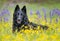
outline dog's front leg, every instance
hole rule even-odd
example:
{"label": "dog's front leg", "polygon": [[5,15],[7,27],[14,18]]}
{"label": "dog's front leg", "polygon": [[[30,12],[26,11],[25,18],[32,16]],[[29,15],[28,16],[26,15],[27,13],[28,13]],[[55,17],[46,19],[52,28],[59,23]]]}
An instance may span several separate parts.
{"label": "dog's front leg", "polygon": [[15,24],[14,26],[13,24],[12,30],[13,34],[15,32],[16,28]]}
{"label": "dog's front leg", "polygon": [[19,27],[17,27],[17,31],[18,33],[21,29],[21,26]]}

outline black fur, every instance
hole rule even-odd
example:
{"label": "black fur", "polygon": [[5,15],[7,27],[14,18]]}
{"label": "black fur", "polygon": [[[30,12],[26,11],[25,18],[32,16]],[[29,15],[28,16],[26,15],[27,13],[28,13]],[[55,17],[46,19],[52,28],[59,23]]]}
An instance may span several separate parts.
{"label": "black fur", "polygon": [[27,15],[26,10],[26,6],[23,6],[22,10],[21,8],[20,10],[19,5],[16,5],[15,10],[13,16],[13,25],[12,29],[14,33],[16,31],[14,30],[20,31],[22,29],[26,29],[25,26],[28,26],[27,30],[28,29],[32,28],[33,29],[37,28],[37,26],[39,26],[44,29],[48,29],[48,27],[47,26],[39,25],[36,24],[29,21]]}

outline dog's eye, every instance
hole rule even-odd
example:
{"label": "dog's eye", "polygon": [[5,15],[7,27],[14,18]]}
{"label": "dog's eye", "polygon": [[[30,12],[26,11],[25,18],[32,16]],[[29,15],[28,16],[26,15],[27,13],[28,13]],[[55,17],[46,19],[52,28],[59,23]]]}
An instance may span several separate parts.
{"label": "dog's eye", "polygon": [[19,13],[18,14],[19,16]]}
{"label": "dog's eye", "polygon": [[22,16],[22,13],[21,14]]}

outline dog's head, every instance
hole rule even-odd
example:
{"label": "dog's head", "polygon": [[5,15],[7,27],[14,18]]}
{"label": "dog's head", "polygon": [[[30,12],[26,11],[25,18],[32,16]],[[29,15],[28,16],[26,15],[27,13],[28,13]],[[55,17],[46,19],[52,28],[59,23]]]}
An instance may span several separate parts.
{"label": "dog's head", "polygon": [[14,20],[19,24],[23,21],[24,16],[26,15],[26,6],[23,6],[22,10],[21,8],[20,10],[19,5],[16,5],[15,10],[13,16]]}

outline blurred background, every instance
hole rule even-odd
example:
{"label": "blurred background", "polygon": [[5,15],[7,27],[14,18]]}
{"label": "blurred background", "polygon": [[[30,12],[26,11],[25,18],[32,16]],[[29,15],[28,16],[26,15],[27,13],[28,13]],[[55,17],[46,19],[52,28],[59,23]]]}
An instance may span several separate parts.
{"label": "blurred background", "polygon": [[[29,20],[35,22],[36,20],[36,24],[37,23],[41,24],[40,23],[38,23],[42,21],[43,23],[42,19],[43,20],[46,22],[51,23],[52,21],[52,19],[54,19],[53,23],[55,20],[55,22],[59,20],[60,16],[59,18],[60,14],[60,0],[0,0],[0,21],[5,22],[10,21],[10,23],[12,23],[12,19],[14,11],[16,5],[18,4],[20,7],[21,8],[25,5],[27,9],[27,13]],[[58,16],[58,17],[57,18],[57,16]],[[37,19],[38,19],[39,20],[37,20]]]}
{"label": "blurred background", "polygon": [[34,3],[44,3],[42,2],[47,3],[45,2],[50,3],[52,3],[57,2],[55,3],[60,3],[60,0],[1,0],[0,3],[8,2],[11,3],[9,2],[16,3],[20,2],[18,3],[23,2]]}

